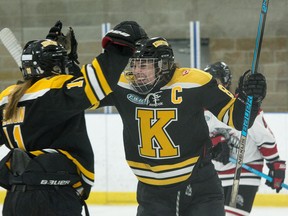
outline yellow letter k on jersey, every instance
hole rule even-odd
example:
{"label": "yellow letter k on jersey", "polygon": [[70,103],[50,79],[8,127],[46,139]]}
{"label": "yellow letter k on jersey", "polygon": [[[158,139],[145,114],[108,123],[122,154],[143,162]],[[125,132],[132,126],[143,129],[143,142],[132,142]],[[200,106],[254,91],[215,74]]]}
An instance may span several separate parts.
{"label": "yellow letter k on jersey", "polygon": [[180,155],[179,146],[175,146],[175,145],[166,130],[166,127],[173,121],[177,121],[177,109],[150,109],[136,108],[136,118],[138,121],[138,126],[140,143],[139,148],[139,153],[142,157],[158,159],[171,158],[179,157]]}

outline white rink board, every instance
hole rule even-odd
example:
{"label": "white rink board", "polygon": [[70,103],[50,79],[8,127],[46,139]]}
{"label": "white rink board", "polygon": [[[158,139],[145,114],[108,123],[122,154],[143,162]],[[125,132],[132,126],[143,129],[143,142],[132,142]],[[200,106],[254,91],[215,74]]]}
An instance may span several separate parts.
{"label": "white rink board", "polygon": [[[106,192],[135,192],[137,183],[136,178],[128,166],[125,159],[122,135],[122,128],[123,130],[122,122],[118,114],[94,114],[88,113],[86,116],[87,130],[93,147],[95,159],[95,183],[92,189],[93,191]],[[267,122],[274,134],[276,138],[280,155],[283,160],[287,160],[288,156],[288,113],[265,113],[265,117]],[[263,178],[261,187],[260,185],[259,193],[269,193],[274,194],[276,193],[264,184],[265,180]],[[0,153],[0,157],[3,157],[7,151],[6,147],[2,147]],[[288,190],[282,190],[281,193],[288,193]],[[268,171],[265,165],[264,173],[268,173]],[[288,176],[288,172],[286,170],[286,176]]]}
{"label": "white rink board", "polygon": [[[93,190],[97,191],[120,192],[120,191],[127,192],[135,192],[137,181],[132,172],[129,168],[125,161],[125,157],[124,152],[122,136],[122,122],[120,116],[117,114],[87,114],[86,117],[89,136],[94,149],[95,157],[95,170],[96,180]],[[288,113],[265,113],[265,118],[269,126],[273,132],[276,138],[281,159],[287,160],[288,156]],[[265,181],[263,178],[261,187],[260,185],[259,193],[267,193],[276,194],[268,187],[264,185]],[[268,170],[265,165],[264,173],[268,174]],[[282,190],[281,193],[287,193],[287,190]],[[285,175],[288,176],[288,171]]]}

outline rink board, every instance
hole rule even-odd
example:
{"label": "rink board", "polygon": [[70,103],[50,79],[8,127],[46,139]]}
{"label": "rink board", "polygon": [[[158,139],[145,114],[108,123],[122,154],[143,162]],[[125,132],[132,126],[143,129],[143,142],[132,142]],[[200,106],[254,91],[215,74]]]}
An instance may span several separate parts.
{"label": "rink board", "polygon": [[[135,193],[137,186],[137,180],[136,178],[128,166],[125,159],[122,136],[122,122],[118,114],[94,114],[88,113],[86,116],[86,121],[88,133],[92,144],[95,156],[95,183],[92,189],[88,203],[95,204],[125,204],[136,203],[136,197]],[[267,122],[274,134],[276,138],[281,158],[287,161],[288,155],[288,147],[287,143],[288,137],[287,129],[288,127],[288,113],[266,113],[265,116]],[[261,185],[255,201],[255,205],[262,206],[288,206],[288,190],[284,189],[278,194],[277,194],[263,183],[266,182],[262,179]],[[3,157],[7,151],[5,147],[1,147],[0,156]],[[4,188],[0,192],[0,198],[3,203],[3,201],[5,194]],[[264,172],[265,173],[269,172],[268,171],[265,165]]]}

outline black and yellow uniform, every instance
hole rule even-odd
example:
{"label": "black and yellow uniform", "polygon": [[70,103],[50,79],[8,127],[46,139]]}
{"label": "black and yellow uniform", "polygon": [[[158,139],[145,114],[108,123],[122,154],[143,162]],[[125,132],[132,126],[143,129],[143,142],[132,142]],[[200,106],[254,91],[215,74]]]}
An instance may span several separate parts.
{"label": "black and yellow uniform", "polygon": [[[224,215],[223,202],[223,195],[220,183],[209,157],[210,143],[209,133],[204,114],[204,109],[209,110],[222,121],[239,129],[242,125],[245,105],[222,86],[217,84],[210,74],[197,69],[185,68],[177,68],[168,83],[160,83],[145,95],[140,94],[133,90],[126,80],[124,76],[121,76],[115,91],[102,101],[100,106],[115,105],[120,113],[124,126],[123,135],[127,162],[139,181],[137,198],[139,203],[138,215],[200,215],[208,209],[215,215]],[[209,203],[209,199],[221,203],[213,210],[213,203]],[[251,116],[253,120],[257,110],[252,109]],[[200,210],[195,210],[200,206]]]}
{"label": "black and yellow uniform", "polygon": [[[17,105],[17,115],[7,121],[2,120],[1,135],[1,144],[5,144],[12,151],[1,161],[0,184],[8,190],[3,210],[3,215],[81,215],[82,207],[80,199],[87,199],[94,181],[94,159],[92,147],[86,129],[84,110],[91,108],[98,108],[100,100],[112,92],[111,88],[116,85],[119,77],[129,58],[129,55],[124,55],[115,48],[109,46],[110,52],[105,52],[94,59],[92,63],[82,66],[83,76],[77,77],[70,75],[59,75],[41,78],[28,88]],[[21,149],[31,159],[19,174],[10,167],[17,162],[11,160],[16,153],[14,149]],[[0,117],[3,119],[4,107],[8,100],[8,95],[18,85],[11,85],[0,94]],[[32,203],[34,207],[28,208],[28,203]]]}

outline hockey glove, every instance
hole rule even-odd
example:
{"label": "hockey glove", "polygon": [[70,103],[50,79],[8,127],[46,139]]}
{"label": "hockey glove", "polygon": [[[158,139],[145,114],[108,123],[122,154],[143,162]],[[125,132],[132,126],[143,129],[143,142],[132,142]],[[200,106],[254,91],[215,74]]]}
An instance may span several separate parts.
{"label": "hockey glove", "polygon": [[67,34],[65,36],[62,32],[62,23],[60,20],[55,23],[55,24],[49,31],[48,36],[47,34],[46,39],[48,39],[56,41],[64,47],[67,51],[68,55],[68,59],[78,64],[79,64],[77,50],[78,44],[73,30],[72,27],[69,27]]}
{"label": "hockey glove", "polygon": [[284,181],[285,177],[286,166],[285,161],[274,161],[276,162],[268,163],[267,164],[267,165],[269,169],[269,173],[268,175],[272,177],[273,181],[271,182],[270,183],[267,179],[265,183],[265,184],[273,189],[276,189],[276,192],[279,193],[279,192],[282,188],[281,185]]}
{"label": "hockey glove", "polygon": [[230,150],[229,143],[228,145],[230,138],[229,129],[221,128],[216,128],[212,133],[211,142],[212,140],[212,159],[216,161],[221,162],[225,165],[228,163],[229,163]]}
{"label": "hockey glove", "polygon": [[241,76],[239,80],[238,89],[239,97],[245,101],[246,101],[247,96],[253,96],[253,101],[261,104],[262,100],[265,98],[266,94],[267,87],[266,80],[263,74],[259,73],[251,74],[251,70],[248,70]]}
{"label": "hockey glove", "polygon": [[69,27],[69,28],[68,32],[66,36],[67,44],[71,45],[69,46],[70,50],[68,49],[67,49],[69,53],[68,55],[68,59],[79,64],[78,57],[77,49],[78,47],[78,43],[75,36],[74,31],[72,28],[73,27]]}
{"label": "hockey glove", "polygon": [[51,30],[50,28],[48,35],[47,34],[46,39],[54,40],[57,41],[59,36],[64,36],[62,32],[61,33],[62,27],[62,23],[59,19],[52,28],[51,26]]}
{"label": "hockey glove", "polygon": [[146,33],[144,30],[137,22],[133,21],[124,21],[117,25],[105,35],[102,41],[102,47],[105,49],[110,43],[115,44],[122,46],[127,46],[131,48],[133,51],[135,48],[135,42],[141,39],[145,39],[148,38]]}

